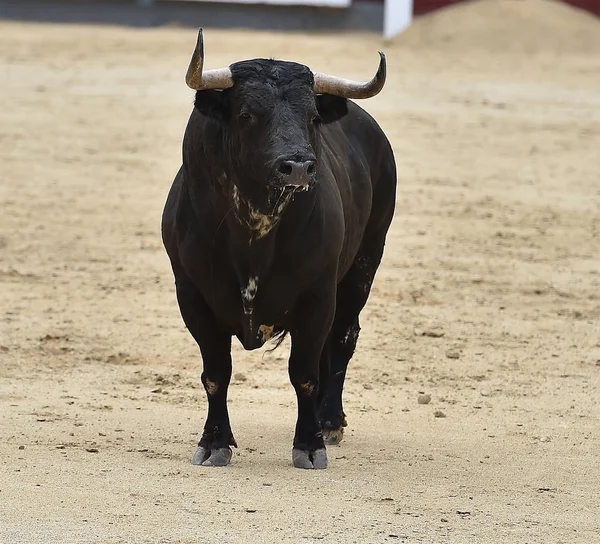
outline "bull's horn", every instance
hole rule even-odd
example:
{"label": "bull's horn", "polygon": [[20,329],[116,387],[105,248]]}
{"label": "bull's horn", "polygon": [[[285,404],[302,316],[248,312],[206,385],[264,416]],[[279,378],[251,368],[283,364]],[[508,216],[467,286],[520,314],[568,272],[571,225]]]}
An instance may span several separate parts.
{"label": "bull's horn", "polygon": [[233,80],[231,70],[227,68],[208,70],[203,72],[204,53],[202,28],[199,28],[197,43],[186,75],[186,83],[192,89],[197,90],[226,89],[233,86]]}
{"label": "bull's horn", "polygon": [[375,76],[370,81],[363,83],[315,72],[314,74],[314,92],[317,94],[329,94],[352,99],[360,99],[373,97],[381,91],[385,83],[386,77],[386,62],[385,55],[379,51],[380,58],[380,62],[378,70]]}

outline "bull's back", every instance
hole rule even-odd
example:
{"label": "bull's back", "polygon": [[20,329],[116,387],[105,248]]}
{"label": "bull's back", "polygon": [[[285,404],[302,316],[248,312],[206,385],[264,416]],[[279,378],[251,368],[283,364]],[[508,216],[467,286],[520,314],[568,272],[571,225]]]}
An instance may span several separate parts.
{"label": "bull's back", "polygon": [[179,260],[177,242],[177,212],[179,205],[179,201],[181,194],[181,190],[183,178],[183,165],[175,177],[168,194],[166,202],[163,211],[161,223],[161,232],[163,243],[171,262],[174,272],[176,272],[181,266]]}
{"label": "bull's back", "polygon": [[366,149],[366,154],[368,158],[372,187],[372,203],[370,215],[365,235],[366,240],[371,236],[380,236],[382,231],[387,232],[394,213],[396,197],[397,175],[396,164],[392,147],[387,137],[378,123],[365,111],[355,105],[361,112],[362,125],[365,129]]}
{"label": "bull's back", "polygon": [[355,103],[348,101],[349,111],[340,121],[325,126],[323,131],[324,145],[340,195],[344,212],[345,230],[344,245],[340,256],[338,279],[342,278],[352,264],[361,246],[375,236],[385,236],[394,212],[396,185],[396,167],[393,153],[390,143],[378,123],[368,113]]}

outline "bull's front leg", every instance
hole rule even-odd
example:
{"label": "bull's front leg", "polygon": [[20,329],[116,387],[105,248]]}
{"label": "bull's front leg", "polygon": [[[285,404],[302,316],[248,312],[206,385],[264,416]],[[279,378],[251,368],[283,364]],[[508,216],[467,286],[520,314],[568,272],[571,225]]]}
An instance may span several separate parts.
{"label": "bull's front leg", "polygon": [[231,429],[227,406],[227,396],[232,370],[231,347],[231,336],[219,326],[211,310],[193,284],[186,278],[178,278],[176,283],[178,300],[182,316],[188,329],[198,344],[200,349],[203,361],[203,370],[201,378],[207,395],[208,405],[208,412],[202,436],[192,460],[192,464],[206,466],[226,466],[233,455],[230,446],[237,446]]}
{"label": "bull's front leg", "polygon": [[299,305],[295,314],[295,324],[291,331],[291,352],[289,362],[289,377],[297,395],[298,416],[293,444],[292,457],[293,465],[298,468],[314,469],[323,469],[327,467],[327,457],[321,427],[318,416],[319,366],[322,350],[331,327],[335,310],[335,288],[329,292],[305,297]]}

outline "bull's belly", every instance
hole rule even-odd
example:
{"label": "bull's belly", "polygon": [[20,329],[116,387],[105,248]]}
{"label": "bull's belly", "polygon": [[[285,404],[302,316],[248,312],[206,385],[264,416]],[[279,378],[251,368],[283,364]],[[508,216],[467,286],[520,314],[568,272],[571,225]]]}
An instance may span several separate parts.
{"label": "bull's belly", "polygon": [[246,350],[252,350],[260,348],[267,342],[287,329],[285,315],[272,309],[265,308],[262,310],[254,309],[250,312],[243,311],[237,315],[237,319],[232,331]]}
{"label": "bull's belly", "polygon": [[285,329],[282,325],[262,323],[261,321],[269,321],[260,319],[256,316],[244,316],[240,330],[235,334],[246,350],[251,350],[258,349],[274,337],[282,333]]}

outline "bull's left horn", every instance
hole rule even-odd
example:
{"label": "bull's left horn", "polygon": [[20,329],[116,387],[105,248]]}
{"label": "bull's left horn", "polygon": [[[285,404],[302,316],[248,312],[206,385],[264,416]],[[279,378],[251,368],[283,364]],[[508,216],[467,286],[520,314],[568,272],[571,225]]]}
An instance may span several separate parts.
{"label": "bull's left horn", "polygon": [[204,56],[203,37],[203,31],[200,27],[197,42],[186,76],[186,84],[192,89],[197,90],[226,89],[233,86],[233,80],[230,68],[225,68],[203,71]]}
{"label": "bull's left horn", "polygon": [[380,62],[378,70],[375,76],[368,82],[360,82],[354,81],[316,72],[313,73],[314,79],[314,92],[317,94],[329,94],[352,99],[361,99],[373,97],[381,91],[385,83],[386,77],[386,62],[385,55],[379,51],[380,58]]}

